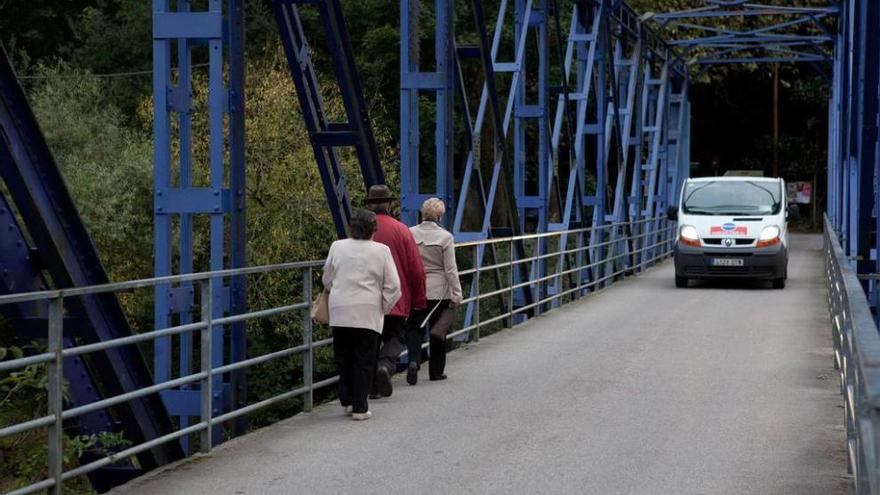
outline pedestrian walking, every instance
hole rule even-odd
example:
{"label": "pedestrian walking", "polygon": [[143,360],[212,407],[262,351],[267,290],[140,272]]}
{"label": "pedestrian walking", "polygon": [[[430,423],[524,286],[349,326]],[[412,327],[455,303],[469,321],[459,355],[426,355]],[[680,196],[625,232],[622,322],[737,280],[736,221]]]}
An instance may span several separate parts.
{"label": "pedestrian walking", "polygon": [[426,289],[427,303],[425,309],[414,310],[407,323],[407,344],[409,359],[407,374],[407,381],[411,386],[417,383],[421,357],[421,347],[427,329],[429,329],[429,380],[443,380],[448,377],[445,373],[446,355],[446,337],[455,315],[454,309],[462,302],[462,292],[455,255],[454,236],[438,224],[445,213],[445,206],[442,200],[432,197],[424,202],[421,208],[423,222],[411,228],[421,256],[426,274]]}
{"label": "pedestrian walking", "polygon": [[426,307],[425,283],[425,274],[420,253],[412,234],[406,226],[391,216],[391,207],[395,199],[390,189],[384,185],[376,185],[369,188],[366,200],[368,208],[376,213],[378,226],[374,240],[385,245],[389,248],[400,278],[401,290],[401,298],[384,320],[381,341],[372,394],[373,398],[392,396],[393,390],[390,376],[395,372],[397,359],[405,347],[405,323],[412,310],[422,309]]}
{"label": "pedestrian walking", "polygon": [[355,210],[350,221],[350,238],[336,241],[331,245],[324,267],[322,280],[325,290],[329,291],[329,321],[333,334],[333,346],[339,377],[339,402],[355,420],[369,419],[372,415],[369,409],[368,396],[375,372],[379,338],[384,324],[384,315],[391,311],[401,297],[399,278],[389,247],[372,240],[377,228],[376,214],[366,210]]}

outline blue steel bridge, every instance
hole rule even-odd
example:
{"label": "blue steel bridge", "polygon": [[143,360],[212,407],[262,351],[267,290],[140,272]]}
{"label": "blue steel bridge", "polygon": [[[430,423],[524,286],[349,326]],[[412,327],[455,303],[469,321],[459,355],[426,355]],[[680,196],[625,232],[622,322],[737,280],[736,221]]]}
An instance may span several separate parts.
{"label": "blue steel bridge", "polygon": [[[45,437],[45,478],[7,493],[61,492],[73,480],[85,476],[98,493],[292,493],[419,491],[443,493],[880,493],[877,424],[880,411],[880,337],[878,333],[878,127],[880,87],[880,3],[870,0],[817,0],[804,7],[760,0],[703,0],[697,8],[674,12],[637,12],[621,0],[400,1],[400,163],[381,163],[340,0],[272,0],[272,8],[336,233],[344,238],[352,210],[351,193],[385,181],[385,170],[399,166],[402,220],[413,225],[422,200],[439,196],[450,206],[446,227],[454,233],[466,297],[446,382],[397,387],[393,397],[374,402],[375,420],[354,426],[334,404],[319,404],[337,380],[314,367],[333,341],[308,317],[322,263],[289,259],[270,266],[246,266],[244,1],[210,0],[199,10],[187,0],[153,0],[154,202],[154,279],[110,283],[5,52],[0,59],[0,311],[19,339],[46,344],[33,354],[0,360],[0,373],[46,366],[48,403],[25,422],[0,425],[0,440],[27,434]],[[797,64],[820,74],[829,85],[827,190],[823,235],[793,235],[789,289],[777,292],[747,285],[706,284],[687,291],[674,289],[670,256],[677,228],[666,216],[690,170],[689,82],[719,64]],[[297,376],[291,389],[269,397],[248,395],[246,370],[282,359],[295,359]],[[263,354],[247,349],[248,324],[281,316],[301,323],[301,338]],[[121,432],[126,444],[65,462],[65,436]],[[260,278],[272,275],[295,281],[296,296],[280,305],[247,308],[248,291],[261,291]],[[120,301],[135,291],[150,292],[154,300],[153,328],[135,333]],[[248,415],[291,399],[300,401],[304,413],[248,434]],[[193,51],[208,53],[207,105],[193,102]],[[207,162],[193,159],[194,112],[205,112],[209,130]],[[209,272],[195,272],[196,238],[210,242]],[[339,91],[344,117],[328,115],[325,85]],[[345,176],[340,152],[356,157],[360,169]],[[331,64],[321,74],[313,61],[319,51]],[[204,218],[207,236],[194,236]],[[419,53],[430,39],[434,54]],[[419,142],[432,129],[434,144]],[[193,180],[198,169],[208,183]]]}

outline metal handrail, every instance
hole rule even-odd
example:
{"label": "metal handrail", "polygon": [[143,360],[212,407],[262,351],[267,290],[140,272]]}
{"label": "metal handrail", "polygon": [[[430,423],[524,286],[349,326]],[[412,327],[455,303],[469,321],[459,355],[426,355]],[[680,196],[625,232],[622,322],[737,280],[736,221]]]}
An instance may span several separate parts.
{"label": "metal handrail", "polygon": [[[201,452],[212,451],[212,427],[288,399],[304,397],[304,410],[311,411],[314,391],[338,382],[338,376],[314,382],[312,360],[315,349],[332,345],[332,338],[314,341],[310,313],[313,295],[312,280],[324,261],[307,261],[152,278],[93,286],[51,290],[0,296],[0,305],[45,300],[48,306],[48,352],[0,362],[0,373],[40,364],[48,367],[48,410],[46,415],[0,428],[0,439],[38,428],[48,428],[48,478],[6,494],[26,494],[48,489],[52,493],[61,493],[63,481],[84,475],[165,443],[198,433]],[[627,273],[638,273],[669,255],[674,241],[673,226],[663,217],[651,217],[632,222],[620,222],[572,230],[483,240],[456,244],[457,252],[472,249],[473,267],[460,272],[460,277],[468,277],[475,294],[462,302],[472,304],[473,323],[449,334],[449,339],[468,335],[474,341],[479,341],[481,328],[506,320],[515,325],[514,317],[533,310],[538,315],[564,303],[565,296],[573,300],[606,287],[610,281]],[[62,466],[63,421],[151,394],[198,382],[201,393],[201,421],[67,471]],[[62,367],[65,358],[187,333],[198,333],[201,340],[201,369],[191,374],[68,409],[63,404]],[[163,328],[105,341],[63,348],[64,300],[71,297],[155,287],[169,284],[193,284],[199,287],[201,321]],[[303,385],[261,401],[215,416],[212,407],[212,377],[294,355],[303,355]],[[226,325],[291,313],[302,313],[304,343],[217,367],[213,367],[210,352],[215,330]],[[213,281],[245,275],[279,272],[302,272],[302,300],[281,306],[232,315],[215,315],[212,302]],[[486,246],[506,243],[510,248],[516,241],[560,238],[555,252],[544,252],[536,246],[534,256],[517,259],[512,248],[507,261],[481,267],[480,253]],[[518,283],[514,283],[514,266],[543,261],[550,267],[552,258],[558,259],[557,271]],[[480,273],[495,270],[507,270],[508,285],[487,291],[480,290]],[[514,293],[524,290],[536,291],[537,297],[530,305],[514,305]],[[480,302],[491,297],[507,298],[507,304],[491,314]],[[564,268],[565,260],[578,259],[585,253],[603,253],[602,258]],[[561,239],[579,235],[584,245],[563,249]],[[577,282],[565,288],[562,279],[578,272]],[[547,284],[558,280],[558,291],[550,295]],[[620,227],[629,227],[615,237],[605,238]],[[624,245],[629,249],[616,252],[616,247]],[[594,239],[592,245],[587,239],[588,233]],[[594,231],[604,232],[596,238]],[[652,236],[660,241],[651,243]]]}
{"label": "metal handrail", "polygon": [[880,335],[863,288],[849,258],[844,253],[837,234],[826,215],[824,222],[824,241],[826,284],[828,289],[828,301],[834,349],[834,365],[840,372],[840,387],[844,402],[849,472],[854,475],[856,494],[880,494],[880,466],[877,449],[880,445],[876,436],[880,428]]}

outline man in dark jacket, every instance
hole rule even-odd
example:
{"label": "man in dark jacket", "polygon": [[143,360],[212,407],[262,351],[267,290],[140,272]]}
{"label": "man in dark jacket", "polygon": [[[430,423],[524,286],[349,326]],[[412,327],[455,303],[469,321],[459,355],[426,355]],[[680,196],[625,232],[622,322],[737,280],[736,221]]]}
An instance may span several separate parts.
{"label": "man in dark jacket", "polygon": [[390,215],[391,204],[395,199],[386,185],[376,185],[369,189],[366,200],[368,208],[377,214],[378,227],[373,240],[389,247],[400,278],[402,296],[390,313],[385,316],[374,384],[374,395],[389,397],[393,391],[390,379],[395,370],[398,357],[405,347],[405,323],[412,310],[418,310],[426,308],[425,273],[421,256],[410,229]]}

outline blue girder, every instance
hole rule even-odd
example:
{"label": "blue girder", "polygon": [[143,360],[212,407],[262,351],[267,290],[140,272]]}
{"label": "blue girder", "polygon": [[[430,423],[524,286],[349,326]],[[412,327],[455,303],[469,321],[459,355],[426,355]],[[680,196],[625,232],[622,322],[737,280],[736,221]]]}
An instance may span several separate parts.
{"label": "blue girder", "polygon": [[[489,58],[482,65],[494,72],[509,74],[508,79],[494,85],[470,84],[482,88],[476,109],[470,109],[464,83],[457,83],[464,133],[453,135],[447,125],[454,118],[448,101],[455,79],[462,81],[462,60],[482,54],[481,47],[458,46],[453,54],[448,51],[453,3],[436,2],[434,32],[436,68],[427,73],[419,70],[418,27],[419,0],[401,0],[401,170],[404,219],[414,223],[420,203],[429,196],[442,197],[449,206],[448,226],[459,241],[488,238],[498,230],[492,219],[499,193],[506,185],[502,157],[508,158],[512,166],[512,190],[519,219],[515,232],[547,232],[626,221],[648,212],[662,212],[671,190],[678,190],[666,170],[666,148],[675,142],[665,124],[672,105],[663,84],[660,99],[652,97],[655,121],[647,128],[658,136],[650,141],[651,152],[643,158],[635,152],[640,142],[629,137],[646,108],[642,108],[641,62],[622,60],[613,67],[613,53],[641,42],[638,57],[668,61],[666,72],[656,74],[649,81],[652,88],[665,79],[685,80],[685,69],[665,44],[623,1],[573,2],[569,28],[558,40],[559,54],[550,54],[549,37],[553,27],[562,32],[558,2],[514,0],[500,2],[494,14],[495,25],[483,35]],[[418,94],[435,94],[435,188],[427,190],[419,163],[427,158],[420,144]],[[578,255],[578,260],[555,260],[559,272],[569,263],[594,259],[610,249],[620,249],[628,255],[634,247],[623,244],[607,247],[595,233],[561,241],[579,246],[596,245],[592,250]],[[631,83],[628,104],[633,107],[625,118],[615,111],[616,101],[624,99],[614,86],[618,70]],[[517,294],[517,305],[523,304],[526,296],[543,297],[560,289],[561,277],[548,284],[536,284]],[[490,142],[495,152],[492,163],[480,164],[486,124],[502,132]],[[517,281],[540,278],[548,272],[546,259],[528,265],[528,273],[517,274]],[[615,270],[608,264],[575,275],[587,280]],[[625,215],[633,195],[644,196],[635,215]],[[498,99],[499,121],[497,127],[490,119],[492,98]],[[538,48],[533,69],[524,49],[528,44]],[[463,146],[468,156],[458,165],[448,162]],[[609,159],[627,154],[627,160],[612,164],[614,175],[609,182]],[[687,168],[675,163],[675,181],[686,175]],[[551,68],[555,63],[562,80],[550,81]],[[539,241],[531,254],[541,255],[545,246]],[[631,64],[636,69],[633,78],[628,78]],[[467,309],[466,323],[470,321],[472,307]],[[502,61],[500,53],[507,53],[510,59]],[[678,91],[677,96],[686,98],[686,91]],[[451,79],[447,67],[455,68]]]}
{"label": "blue girder", "polygon": [[880,3],[863,0],[845,0],[840,3],[840,12],[834,56],[834,72],[829,114],[828,189],[827,211],[831,224],[840,235],[841,244],[857,272],[864,277],[863,283],[869,295],[869,301],[876,309],[880,303],[877,279],[880,268],[877,234],[880,228],[880,195],[878,191],[877,178],[880,171],[880,137],[877,132],[880,125]]}
{"label": "blue girder", "polygon": [[[346,237],[352,207],[346,181],[337,152],[338,148],[353,147],[358,160],[365,188],[385,182],[369,115],[367,111],[362,85],[355,65],[353,51],[339,0],[273,0],[272,6],[303,116],[339,238]],[[318,78],[309,51],[315,48],[309,45],[299,15],[299,5],[308,5],[318,10],[335,76],[346,113],[347,121],[334,123],[326,113]]]}
{"label": "blue girder", "polygon": [[[46,286],[40,271],[45,270],[55,288],[95,285],[108,282],[108,278],[65,185],[63,179],[21,88],[5,51],[0,49],[0,174],[33,245],[31,249],[6,197],[0,198],[0,218],[4,218],[4,233],[0,248],[0,264],[4,265],[4,280],[1,292],[19,292],[39,289]],[[64,360],[73,401],[80,405],[150,386],[153,382],[144,358],[136,346],[131,345],[91,354],[88,367],[79,359]],[[82,431],[92,433],[121,430],[125,438],[137,444],[170,433],[172,426],[162,402],[156,396],[147,396],[112,407],[113,413],[120,421],[116,424],[107,410],[86,416],[78,423]],[[71,326],[66,342],[97,342],[128,336],[132,333],[122,308],[114,295],[104,294],[66,299],[65,307]],[[12,319],[22,338],[41,337],[45,332],[45,308],[33,305],[0,308],[6,318]],[[137,456],[141,469],[149,469],[182,457],[178,446],[165,444]],[[107,472],[96,474],[96,488],[108,488],[137,474],[130,463],[123,463],[114,475]]]}
{"label": "blue girder", "polygon": [[[674,28],[679,39],[669,41],[670,45],[684,48],[684,57],[693,56],[692,61],[698,64],[707,65],[758,63],[808,63],[812,64],[829,62],[831,58],[828,46],[834,42],[834,34],[829,28],[829,19],[833,19],[840,11],[837,5],[810,7],[783,6],[757,2],[729,2],[707,1],[705,7],[674,12],[644,14],[643,19],[653,21],[661,31]],[[762,25],[751,29],[735,29],[717,25],[718,21],[728,19],[755,19]]]}
{"label": "blue girder", "polygon": [[[245,227],[244,74],[244,23],[243,0],[208,0],[206,11],[192,11],[190,0],[178,0],[173,11],[168,0],[153,0],[154,178],[154,275],[159,276],[194,272],[193,230],[196,216],[206,216],[209,220],[210,255],[208,266],[197,268],[215,270],[244,267],[246,263]],[[194,46],[208,47],[208,108],[209,144],[207,169],[208,185],[200,187],[194,184],[193,129],[192,53]],[[194,365],[194,349],[191,334],[156,339],[154,358],[155,381],[160,382],[191,373]],[[189,283],[177,286],[161,285],[155,289],[154,321],[157,328],[190,323],[195,305],[194,287]],[[215,279],[213,290],[214,315],[244,313],[246,306],[246,280],[241,276],[231,278],[227,285]],[[215,407],[217,412],[244,405],[246,392],[243,371],[214,377]],[[169,410],[183,428],[200,413],[195,399],[200,394],[193,386],[161,393]],[[245,324],[230,324],[229,355],[232,362],[245,357]],[[212,356],[216,367],[225,364],[224,328],[216,327]],[[223,440],[222,426],[214,429],[215,444]],[[238,434],[245,430],[244,418],[233,423]],[[182,446],[189,451],[189,438],[182,438]],[[175,133],[171,121],[176,118],[177,124]]]}

